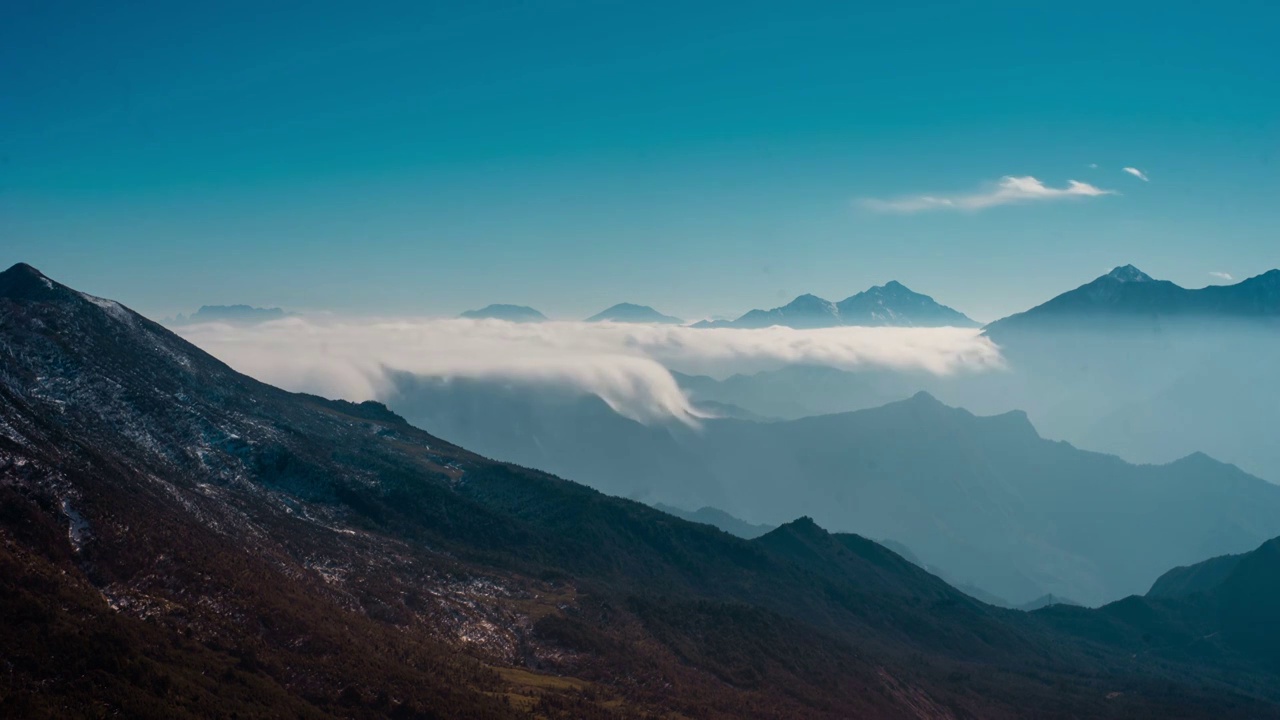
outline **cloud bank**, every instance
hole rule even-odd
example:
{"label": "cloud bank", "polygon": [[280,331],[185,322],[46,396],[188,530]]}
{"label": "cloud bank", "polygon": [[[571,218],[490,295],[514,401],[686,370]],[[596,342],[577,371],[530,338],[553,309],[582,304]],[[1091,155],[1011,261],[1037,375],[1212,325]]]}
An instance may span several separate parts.
{"label": "cloud bank", "polygon": [[737,372],[755,372],[794,363],[819,364],[844,369],[888,369],[944,375],[963,372],[980,372],[1004,367],[998,348],[977,330],[956,328],[873,328],[851,327],[805,330],[778,327],[762,329],[698,329],[666,325],[564,322],[519,324],[496,320],[434,319],[339,319],[328,317],[293,317],[251,326],[216,323],[180,326],[175,331],[243,373],[288,389],[353,400],[384,399],[393,389],[389,376],[397,370],[430,377],[460,377],[558,385],[597,395],[621,414],[643,422],[674,418],[694,425],[699,417],[667,368],[721,376]]}
{"label": "cloud bank", "polygon": [[1228,281],[1232,281],[1234,278],[1230,273],[1221,271],[1210,271],[1208,274],[1213,277],[1221,280]]}
{"label": "cloud bank", "polygon": [[1121,170],[1145,182],[1149,182],[1149,177],[1142,171],[1133,167],[1125,167]]}
{"label": "cloud bank", "polygon": [[863,207],[880,212],[909,213],[936,210],[979,210],[1002,205],[1112,195],[1114,191],[1099,188],[1090,184],[1070,179],[1065,187],[1058,188],[1050,187],[1033,176],[1005,176],[988,188],[978,193],[951,195],[920,195],[889,199],[866,198],[859,201]]}

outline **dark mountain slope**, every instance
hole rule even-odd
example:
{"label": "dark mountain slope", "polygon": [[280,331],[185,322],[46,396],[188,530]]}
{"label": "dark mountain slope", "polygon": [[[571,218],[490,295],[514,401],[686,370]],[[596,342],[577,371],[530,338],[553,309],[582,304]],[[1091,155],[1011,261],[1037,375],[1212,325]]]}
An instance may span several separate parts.
{"label": "dark mountain slope", "polygon": [[1161,656],[1225,669],[1235,667],[1243,674],[1255,672],[1249,668],[1266,667],[1272,672],[1280,669],[1280,624],[1276,618],[1275,594],[1280,591],[1280,538],[1275,538],[1249,552],[1170,571],[1146,597],[1133,596],[1091,612],[1059,605],[1039,610],[1032,615],[1051,626],[1078,636],[1092,637],[1110,644],[1129,643],[1149,649],[1158,648]]}
{"label": "dark mountain slope", "polygon": [[[541,385],[490,382],[463,378],[440,379],[398,373],[391,375],[393,389],[385,398],[419,427],[428,428],[434,435],[451,438],[481,454],[570,477],[600,479],[593,487],[610,494],[639,499],[657,495],[669,503],[685,504],[683,477],[699,468],[699,459],[681,446],[664,426],[647,426],[618,414],[597,396]],[[706,483],[702,483],[700,496],[687,498],[716,506],[717,497],[706,497]],[[591,448],[590,453],[566,453],[566,448]]]}
{"label": "dark mountain slope", "polygon": [[1196,594],[1208,593],[1218,587],[1236,568],[1245,556],[1245,553],[1233,555],[1225,555],[1209,559],[1193,565],[1173,568],[1158,578],[1146,594],[1149,598],[1176,599],[1184,599]]}
{"label": "dark mountain slope", "polygon": [[[6,622],[0,628],[0,715],[61,716],[94,712],[135,717],[500,717],[536,715],[560,718],[673,716],[778,718],[1024,716],[1196,717],[1210,706],[1233,716],[1274,716],[1280,695],[1257,689],[1253,676],[1184,663],[1145,667],[1127,662],[1133,648],[1077,640],[1032,617],[982,606],[874,544],[802,526],[804,552],[777,540],[753,543],[540,473],[485,460],[411,427],[382,407],[287,393],[247,378],[116,303],[78,294],[21,265],[0,276],[0,553]],[[1127,690],[1121,703],[1105,697],[1116,686]]]}
{"label": "dark mountain slope", "polygon": [[1275,617],[1276,598],[1280,596],[1280,537],[1266,542],[1254,550],[1239,555],[1218,557],[1187,567],[1175,568],[1157,580],[1145,597],[1153,601],[1182,600],[1202,609],[1202,614],[1194,617],[1195,631],[1205,636],[1220,636],[1224,642],[1243,653],[1257,657],[1280,669],[1280,618]]}

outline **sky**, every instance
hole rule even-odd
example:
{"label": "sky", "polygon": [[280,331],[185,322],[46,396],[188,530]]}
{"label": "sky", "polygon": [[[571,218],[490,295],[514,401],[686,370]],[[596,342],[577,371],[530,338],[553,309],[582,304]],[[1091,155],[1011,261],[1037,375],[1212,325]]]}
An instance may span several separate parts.
{"label": "sky", "polygon": [[357,314],[448,315],[493,302],[529,304],[556,318],[581,318],[625,300],[691,319],[777,306],[806,291],[836,300],[893,278],[983,321],[1019,311],[1125,263],[1190,287],[1242,279],[1280,265],[1280,47],[1272,36],[1280,20],[1276,3],[1093,3],[526,2],[408,3],[120,3],[8,0],[0,11],[0,262],[27,261],[59,281],[124,303],[154,317],[230,302]]}

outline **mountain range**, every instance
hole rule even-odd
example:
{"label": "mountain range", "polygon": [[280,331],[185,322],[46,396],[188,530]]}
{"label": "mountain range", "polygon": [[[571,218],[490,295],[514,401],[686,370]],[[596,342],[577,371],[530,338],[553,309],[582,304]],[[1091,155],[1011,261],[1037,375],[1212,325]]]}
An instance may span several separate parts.
{"label": "mountain range", "polygon": [[[984,332],[997,339],[1016,331],[1086,328],[1099,321],[1171,319],[1266,319],[1280,316],[1280,269],[1274,269],[1232,285],[1217,285],[1196,289],[1187,289],[1168,281],[1155,279],[1132,265],[1123,265],[1074,290],[1065,292],[1038,306],[985,325]],[[806,329],[844,326],[965,327],[982,326],[965,315],[895,281],[889,281],[834,303],[809,293],[799,296],[786,305],[767,310],[754,309],[733,320],[703,320],[691,325],[698,328],[761,328],[777,325]],[[178,315],[177,322],[258,322],[282,318],[287,314],[279,308],[258,308],[245,305],[208,305],[189,316]],[[661,313],[650,306],[622,302],[587,318],[586,322],[619,322],[685,324],[681,319]],[[495,304],[463,312],[459,317],[477,319],[499,319],[514,322],[542,322],[549,318],[530,306]]]}
{"label": "mountain range", "polygon": [[713,506],[751,523],[775,525],[805,513],[827,527],[900,542],[952,581],[969,585],[1018,605],[1050,593],[1094,605],[1144,590],[1167,567],[1250,547],[1280,532],[1280,488],[1198,453],[1165,465],[1137,465],[1042,438],[1021,411],[983,417],[945,405],[926,393],[877,408],[777,422],[714,417],[693,429],[678,422],[642,424],[619,415],[599,398],[516,384],[455,379],[448,381],[399,375],[385,401],[416,425],[490,456],[555,472],[612,494],[681,507]]}
{"label": "mountain range", "polygon": [[980,325],[958,311],[934,301],[931,297],[914,292],[897,281],[891,281],[881,286],[876,286],[837,302],[832,302],[810,294],[801,295],[786,305],[768,310],[752,310],[734,320],[711,320],[695,323],[692,327],[707,328],[760,328],[778,325],[801,329],[852,326],[976,327]]}
{"label": "mountain range", "polygon": [[[119,303],[76,292],[21,264],[0,274],[0,611],[0,714],[13,717],[117,716],[142,718],[281,717],[545,718],[1142,717],[1280,717],[1280,678],[1265,647],[1234,632],[1191,645],[1184,630],[1207,616],[1198,601],[1132,599],[1097,610],[1056,606],[1029,613],[995,609],[968,597],[884,547],[857,535],[830,533],[803,517],[750,541],[542,473],[486,459],[417,429],[386,407],[286,392],[248,378]],[[1159,609],[1169,622],[1158,627],[1130,606]],[[1231,610],[1235,586],[1216,595]]]}
{"label": "mountain range", "polygon": [[[682,320],[658,312],[651,307],[629,303],[618,303],[586,319],[585,322],[605,322],[677,324],[684,324]],[[534,308],[526,306],[503,304],[492,304],[480,309],[465,311],[459,317],[471,319],[496,319],[519,323],[532,322],[546,322],[549,318]]]}
{"label": "mountain range", "polygon": [[279,308],[260,308],[242,304],[235,305],[206,305],[201,307],[189,316],[178,314],[174,320],[176,324],[214,322],[224,322],[246,324],[264,322],[281,319],[289,314]]}
{"label": "mountain range", "polygon": [[875,407],[924,390],[949,403],[987,415],[1023,409],[1044,435],[1145,463],[1167,463],[1199,450],[1271,481],[1280,483],[1280,445],[1270,439],[1270,429],[1280,423],[1280,404],[1268,401],[1280,391],[1280,377],[1271,366],[1280,349],[1271,288],[1280,272],[1271,271],[1234,285],[1187,290],[1151,277],[1131,266],[1122,266],[1075,290],[1069,291],[1031,310],[990,324],[983,331],[998,345],[1006,367],[998,372],[939,374],[871,369],[847,370],[818,366],[790,365],[753,374],[718,378],[672,373],[694,402],[725,404],[759,416],[789,419]]}

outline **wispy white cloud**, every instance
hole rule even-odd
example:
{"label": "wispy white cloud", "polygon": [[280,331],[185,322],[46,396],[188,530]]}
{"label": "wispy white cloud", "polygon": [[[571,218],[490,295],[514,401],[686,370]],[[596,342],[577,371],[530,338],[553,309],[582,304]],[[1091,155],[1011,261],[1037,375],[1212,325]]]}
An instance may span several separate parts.
{"label": "wispy white cloud", "polygon": [[1090,163],[1086,166],[1091,169],[1096,169],[1098,168],[1098,164],[1096,163]]}
{"label": "wispy white cloud", "polygon": [[890,199],[865,198],[859,201],[862,206],[875,211],[905,213],[935,210],[979,210],[1001,205],[1111,195],[1116,192],[1071,179],[1064,188],[1049,187],[1033,176],[1005,176],[988,188],[978,193],[950,195],[919,195]]}
{"label": "wispy white cloud", "polygon": [[1145,182],[1149,182],[1149,177],[1142,171],[1133,167],[1125,167],[1121,170]]}
{"label": "wispy white cloud", "polygon": [[1210,271],[1208,274],[1213,277],[1221,280],[1230,281],[1234,279],[1230,273],[1221,271]]}
{"label": "wispy white cloud", "polygon": [[176,327],[177,332],[242,372],[284,388],[355,400],[382,399],[394,391],[392,377],[398,371],[433,377],[457,377],[543,384],[595,394],[624,415],[643,421],[669,417],[696,424],[698,416],[668,369],[719,375],[768,369],[794,363],[817,364],[846,369],[873,368],[932,373],[978,372],[1004,367],[999,349],[977,330],[954,328],[838,328],[805,331],[778,327],[763,329],[696,329],[677,326],[566,322],[519,324],[495,320],[431,319],[374,320],[300,316],[251,326],[211,323]]}

